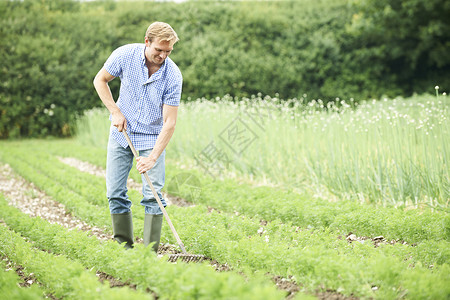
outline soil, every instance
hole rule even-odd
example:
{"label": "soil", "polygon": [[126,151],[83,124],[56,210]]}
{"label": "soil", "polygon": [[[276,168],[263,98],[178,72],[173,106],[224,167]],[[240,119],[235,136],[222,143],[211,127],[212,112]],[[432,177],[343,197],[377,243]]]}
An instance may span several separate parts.
{"label": "soil", "polygon": [[[118,287],[122,287],[126,286],[130,288],[131,289],[136,290],[138,285],[134,284],[133,284],[128,281],[127,282],[123,282],[117,279],[110,275],[103,272],[97,271],[96,274],[99,279],[100,282],[104,284],[106,280],[111,288]],[[152,295],[155,300],[159,299],[158,295],[153,291],[147,288],[145,292],[152,294]]]}
{"label": "soil", "polygon": [[[12,271],[12,270],[19,276],[20,280],[20,282],[18,283],[20,287],[27,288],[34,284],[36,284],[40,285],[40,283],[38,282],[34,273],[30,273],[28,274],[24,271],[25,269],[23,266],[16,264],[8,259],[7,257],[1,256],[0,255],[0,259],[1,259],[6,262],[5,263],[5,271]],[[56,297],[52,294],[46,294],[45,297],[54,300],[56,300],[61,299]]]}
{"label": "soil", "polygon": [[177,254],[182,252],[175,246],[170,244],[164,243],[166,244],[161,243],[158,249],[158,255],[162,255]]}
{"label": "soil", "polygon": [[316,291],[316,293],[314,294],[318,299],[327,300],[357,300],[360,298],[352,296],[347,296],[343,295],[331,290],[327,290],[325,291]]}
{"label": "soil", "polygon": [[27,274],[24,272],[24,268],[20,265],[15,264],[9,260],[5,257],[2,257],[2,260],[6,262],[6,269],[4,270],[9,271],[14,270],[19,277],[21,281],[19,282],[19,286],[24,287],[29,287],[37,282],[35,275],[33,273]]}
{"label": "soil", "polygon": [[[382,236],[377,236],[372,238],[363,236],[357,236],[351,232],[344,237],[350,243],[356,242],[363,243],[369,242],[373,243],[374,247],[376,248],[380,246],[381,245],[393,245],[399,243],[406,245],[414,246],[417,244],[408,244],[407,242],[400,240],[388,240],[386,239]],[[338,239],[343,239],[343,236],[338,236]]]}
{"label": "soil", "polygon": [[[275,283],[278,288],[287,292],[286,300],[294,299],[296,294],[301,290],[301,286],[295,282],[292,277],[288,278],[284,278],[280,276],[275,276],[271,278]],[[341,294],[336,291],[331,290],[317,290],[312,294],[319,299],[324,300],[358,300],[359,298],[351,296],[346,296]]]}
{"label": "soil", "polygon": [[284,278],[280,276],[275,276],[271,279],[275,282],[276,285],[279,289],[287,291],[288,295],[287,293],[286,299],[293,299],[296,293],[300,292],[300,287],[297,285],[295,281],[290,278]]}
{"label": "soil", "polygon": [[117,279],[110,275],[100,271],[98,271],[97,270],[96,275],[101,283],[105,283],[106,280],[109,284],[109,285],[111,288],[116,287],[122,287],[127,286],[131,288],[132,289],[136,290],[136,285],[128,282],[123,282]]}

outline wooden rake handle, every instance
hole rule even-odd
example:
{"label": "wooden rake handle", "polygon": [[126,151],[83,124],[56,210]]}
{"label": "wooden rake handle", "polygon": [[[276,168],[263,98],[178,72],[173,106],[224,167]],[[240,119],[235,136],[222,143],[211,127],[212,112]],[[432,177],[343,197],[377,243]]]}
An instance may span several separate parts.
{"label": "wooden rake handle", "polygon": [[[179,237],[161,201],[147,173],[147,172],[143,173],[143,174],[155,197],[159,206],[162,211],[164,216],[168,223],[170,228],[178,243],[183,253],[183,254],[187,254],[184,245]],[[123,129],[122,131],[127,142],[135,158],[137,158],[138,154],[125,130]]]}

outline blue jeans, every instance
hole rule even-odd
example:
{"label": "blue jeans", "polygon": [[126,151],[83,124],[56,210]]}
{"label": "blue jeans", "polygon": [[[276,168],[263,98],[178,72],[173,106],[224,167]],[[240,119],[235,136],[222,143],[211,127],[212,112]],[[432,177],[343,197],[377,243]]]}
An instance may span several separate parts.
{"label": "blue jeans", "polygon": [[[129,147],[123,148],[114,138],[110,136],[108,144],[107,155],[106,180],[107,194],[111,214],[126,213],[130,211],[132,203],[127,194],[128,190],[126,185],[129,174],[133,164],[133,153]],[[148,171],[147,173],[164,207],[167,205],[162,196],[161,191],[165,182],[165,149],[156,162],[153,168]],[[143,198],[140,203],[145,209],[145,213],[157,215],[162,213],[150,188],[142,174],[143,189],[142,190]],[[152,149],[138,151],[140,156],[146,157],[150,154]]]}

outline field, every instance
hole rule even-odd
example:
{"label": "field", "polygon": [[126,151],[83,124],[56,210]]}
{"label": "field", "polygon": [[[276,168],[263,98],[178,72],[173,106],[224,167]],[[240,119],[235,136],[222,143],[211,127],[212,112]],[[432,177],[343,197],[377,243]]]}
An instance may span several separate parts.
{"label": "field", "polygon": [[0,293],[8,299],[32,299],[44,297],[78,299],[152,298],[167,299],[448,299],[450,292],[449,240],[450,236],[449,193],[449,141],[448,100],[443,96],[417,96],[406,99],[384,99],[356,104],[350,100],[325,104],[319,100],[310,101],[306,98],[285,100],[257,95],[249,98],[231,99],[227,96],[211,100],[201,99],[183,104],[180,109],[176,132],[167,150],[165,197],[169,200],[168,212],[189,253],[204,254],[209,259],[201,264],[169,263],[165,254],[178,251],[175,240],[167,225],[163,226],[162,245],[157,256],[141,245],[144,212],[140,205],[140,177],[134,169],[130,175],[129,192],[133,205],[134,226],[137,246],[128,252],[111,240],[111,222],[106,197],[104,173],[109,123],[104,110],[92,110],[79,120],[77,137],[70,139],[0,141],[0,254],[2,258]]}

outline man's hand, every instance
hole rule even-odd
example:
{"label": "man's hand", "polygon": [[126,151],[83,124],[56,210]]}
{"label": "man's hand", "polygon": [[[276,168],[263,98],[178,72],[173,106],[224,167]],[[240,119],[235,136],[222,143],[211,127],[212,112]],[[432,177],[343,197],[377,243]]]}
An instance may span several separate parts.
{"label": "man's hand", "polygon": [[117,127],[118,131],[121,132],[124,130],[126,131],[127,127],[127,124],[125,116],[119,111],[121,110],[118,110],[112,114],[112,122],[113,126]]}
{"label": "man's hand", "polygon": [[127,125],[126,120],[124,116],[115,102],[109,87],[108,83],[116,77],[108,73],[105,68],[102,68],[97,74],[94,80],[94,86],[101,100],[112,116],[112,122],[113,126],[117,127],[119,132],[122,132],[122,130],[127,129]]}
{"label": "man's hand", "polygon": [[140,156],[136,158],[137,163],[136,166],[139,173],[142,174],[146,172],[152,168],[155,165],[156,161],[157,160],[149,157],[144,157]]}

